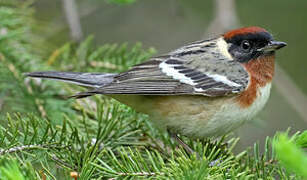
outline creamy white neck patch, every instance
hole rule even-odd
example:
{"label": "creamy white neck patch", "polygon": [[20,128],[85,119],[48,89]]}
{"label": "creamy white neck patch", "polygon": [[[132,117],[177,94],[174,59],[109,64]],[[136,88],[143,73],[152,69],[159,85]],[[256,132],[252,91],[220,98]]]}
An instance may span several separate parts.
{"label": "creamy white neck patch", "polygon": [[230,59],[233,59],[231,55],[228,51],[228,47],[229,48],[227,43],[226,42],[223,37],[221,37],[217,39],[217,43],[216,43],[219,50],[224,56]]}

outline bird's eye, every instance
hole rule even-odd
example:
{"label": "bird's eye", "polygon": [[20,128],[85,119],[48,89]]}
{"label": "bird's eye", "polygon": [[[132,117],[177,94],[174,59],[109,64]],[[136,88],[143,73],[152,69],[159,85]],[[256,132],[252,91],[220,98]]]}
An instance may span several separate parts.
{"label": "bird's eye", "polygon": [[241,43],[241,48],[246,52],[247,52],[251,49],[251,45],[252,46],[250,42],[246,40],[243,40]]}

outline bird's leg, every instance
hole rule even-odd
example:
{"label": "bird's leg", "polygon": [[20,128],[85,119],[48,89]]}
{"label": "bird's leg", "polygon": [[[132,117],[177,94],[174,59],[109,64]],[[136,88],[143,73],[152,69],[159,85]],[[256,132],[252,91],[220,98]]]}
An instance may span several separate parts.
{"label": "bird's leg", "polygon": [[[184,148],[186,152],[188,152],[189,155],[194,155],[192,154],[196,153],[196,156],[198,160],[201,160],[201,158],[199,154],[194,151],[185,143],[176,135],[178,134],[173,133],[168,130],[168,132],[173,139],[174,137],[175,141],[176,141]],[[211,161],[209,164],[210,167],[216,166],[220,166],[221,162],[222,162],[221,158],[218,158],[218,159]]]}
{"label": "bird's leg", "polygon": [[173,139],[183,147],[186,151],[187,152],[191,155],[195,153],[191,148],[178,137],[176,133],[172,133],[169,129],[168,132]]}

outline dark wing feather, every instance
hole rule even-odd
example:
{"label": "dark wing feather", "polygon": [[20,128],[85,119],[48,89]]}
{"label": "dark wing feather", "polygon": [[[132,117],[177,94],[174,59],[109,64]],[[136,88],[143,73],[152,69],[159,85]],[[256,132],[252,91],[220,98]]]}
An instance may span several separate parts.
{"label": "dark wing feather", "polygon": [[[115,76],[113,82],[96,90],[97,93],[104,94],[132,94],[155,95],[169,95],[188,94],[192,95],[199,94],[207,96],[221,96],[241,92],[247,85],[237,80],[246,79],[246,72],[242,71],[244,76],[234,78],[225,74],[220,73],[220,77],[228,78],[229,82],[239,85],[235,86],[220,81],[214,76],[207,75],[212,72],[203,70],[195,69],[189,66],[189,62],[182,59],[175,58],[171,56],[163,56],[163,58],[159,57],[135,66],[127,72],[120,73],[119,75]],[[161,63],[175,70],[189,80],[189,83],[181,79],[163,72],[163,68],[160,67]],[[231,61],[227,62],[222,65],[231,69]]]}
{"label": "dark wing feather", "polygon": [[151,82],[145,81],[143,82],[139,81],[141,82],[118,83],[120,84],[112,85],[108,86],[101,89],[100,91],[104,94],[134,94],[153,95],[166,95],[187,94],[193,94],[193,89],[191,86],[176,82]]}
{"label": "dark wing feather", "polygon": [[168,95],[185,94],[194,95],[196,94],[208,96],[224,96],[230,94],[236,94],[241,92],[247,87],[249,80],[248,74],[244,68],[239,62],[235,61],[223,53],[218,45],[221,39],[213,39],[209,41],[200,41],[182,47],[171,52],[167,55],[154,58],[144,63],[135,66],[128,71],[115,76],[113,82],[97,89],[97,93],[106,94],[129,94]]}
{"label": "dark wing feather", "polygon": [[[160,57],[135,66],[128,71],[121,73],[114,78],[114,82],[106,86],[102,87],[98,89],[98,93],[105,94],[142,94],[146,95],[146,94],[150,95],[173,94],[192,94],[194,90],[192,86],[187,84],[182,83],[179,81],[169,76],[162,72],[159,66],[163,59]],[[167,56],[163,56],[163,58],[170,58]]]}

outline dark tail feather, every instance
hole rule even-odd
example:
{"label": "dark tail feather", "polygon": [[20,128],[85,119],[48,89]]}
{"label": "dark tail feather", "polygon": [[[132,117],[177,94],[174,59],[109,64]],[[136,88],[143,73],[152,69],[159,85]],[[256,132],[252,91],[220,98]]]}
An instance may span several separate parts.
{"label": "dark tail feather", "polygon": [[103,73],[89,73],[69,72],[55,72],[52,71],[48,72],[37,72],[25,73],[26,76],[36,78],[41,78],[52,79],[66,82],[76,84],[82,86],[91,87],[96,88],[101,87],[112,82],[114,77],[117,74]]}
{"label": "dark tail feather", "polygon": [[68,97],[68,98],[72,98],[79,99],[84,98],[94,95],[98,94],[94,91],[88,91],[86,92],[81,92],[74,95]]}

